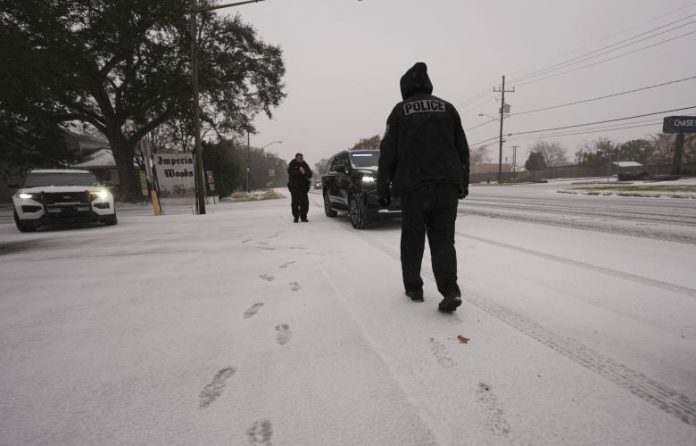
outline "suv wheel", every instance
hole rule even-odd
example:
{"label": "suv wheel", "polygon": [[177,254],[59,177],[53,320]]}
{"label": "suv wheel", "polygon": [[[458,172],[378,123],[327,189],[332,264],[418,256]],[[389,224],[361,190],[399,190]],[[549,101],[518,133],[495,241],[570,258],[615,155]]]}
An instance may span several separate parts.
{"label": "suv wheel", "polygon": [[329,199],[328,194],[326,191],[323,195],[324,203],[324,208],[326,216],[332,218],[337,216],[337,212],[331,208],[330,200]]}
{"label": "suv wheel", "polygon": [[33,224],[19,219],[16,209],[13,213],[14,219],[17,229],[21,232],[33,232],[37,229],[36,228]]}
{"label": "suv wheel", "polygon": [[350,216],[351,222],[354,228],[359,229],[363,229],[367,226],[368,222],[368,218],[367,211],[363,203],[361,203],[357,196],[353,193],[351,193],[349,199]]}

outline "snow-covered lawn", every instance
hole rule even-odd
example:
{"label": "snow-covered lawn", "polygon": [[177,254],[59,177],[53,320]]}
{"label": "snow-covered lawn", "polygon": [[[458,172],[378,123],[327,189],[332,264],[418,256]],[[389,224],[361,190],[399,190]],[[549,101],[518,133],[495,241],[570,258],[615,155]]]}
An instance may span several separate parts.
{"label": "snow-covered lawn", "polygon": [[19,234],[11,224],[0,224],[0,444],[141,445],[486,445],[509,444],[548,445],[696,445],[696,245],[473,216],[460,216],[457,227],[459,274],[465,302],[453,316],[436,312],[438,299],[427,255],[424,264],[426,303],[411,303],[403,294],[400,278],[398,220],[366,231],[354,231],[346,218],[325,218],[320,195],[311,194],[310,223],[292,224],[288,199],[210,205],[206,216],[184,214],[155,217],[122,212],[118,226]]}

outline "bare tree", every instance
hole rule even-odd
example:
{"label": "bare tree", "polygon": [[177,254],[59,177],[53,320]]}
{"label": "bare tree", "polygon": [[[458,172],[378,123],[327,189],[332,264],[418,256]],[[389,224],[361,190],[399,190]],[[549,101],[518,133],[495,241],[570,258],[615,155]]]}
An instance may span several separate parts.
{"label": "bare tree", "polygon": [[490,157],[488,151],[488,145],[483,145],[478,147],[477,147],[470,150],[470,164],[473,165],[481,164],[490,163]]}
{"label": "bare tree", "polygon": [[674,144],[674,140],[675,138],[673,134],[658,133],[650,137],[654,146],[654,150],[650,159],[651,164],[659,165],[663,164],[671,164],[673,160]]}
{"label": "bare tree", "polygon": [[547,142],[540,139],[529,148],[530,152],[536,152],[542,155],[547,166],[552,166],[568,162],[566,151],[558,142]]}
{"label": "bare tree", "polygon": [[380,135],[375,135],[371,137],[359,140],[350,150],[378,150],[380,147],[381,139]]}

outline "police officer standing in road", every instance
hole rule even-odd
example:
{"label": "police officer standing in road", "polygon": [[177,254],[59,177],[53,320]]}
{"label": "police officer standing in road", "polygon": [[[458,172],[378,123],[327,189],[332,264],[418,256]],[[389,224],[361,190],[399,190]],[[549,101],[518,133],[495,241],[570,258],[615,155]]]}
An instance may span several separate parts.
{"label": "police officer standing in road", "polygon": [[380,149],[378,177],[378,191],[380,202],[384,208],[390,204],[390,183],[393,196],[401,198],[402,209],[401,258],[403,279],[406,295],[416,302],[423,302],[423,282],[420,274],[426,234],[429,242],[432,260],[432,266],[438,290],[445,298],[438,304],[441,312],[453,312],[461,303],[461,292],[457,282],[457,264],[454,240],[458,201],[468,195],[469,165],[469,147],[457,112],[453,105],[431,94],[433,87],[427,73],[427,65],[419,61],[401,79],[400,84],[403,100],[394,107],[387,121],[387,128]]}
{"label": "police officer standing in road", "polygon": [[289,163],[288,170],[288,187],[291,194],[291,201],[293,220],[296,224],[300,218],[302,222],[308,222],[307,216],[309,204],[308,196],[308,192],[310,188],[312,172],[307,163],[303,159],[302,153],[297,153],[294,159]]}

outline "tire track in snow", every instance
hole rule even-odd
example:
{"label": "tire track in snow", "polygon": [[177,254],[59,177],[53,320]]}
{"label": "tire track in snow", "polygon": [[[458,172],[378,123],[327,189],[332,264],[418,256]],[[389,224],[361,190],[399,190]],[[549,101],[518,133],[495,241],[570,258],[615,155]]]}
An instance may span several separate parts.
{"label": "tire track in snow", "polygon": [[520,252],[540,258],[588,270],[602,274],[620,278],[668,291],[674,292],[696,298],[696,289],[678,285],[654,279],[647,278],[629,273],[562,257],[514,245],[456,232],[456,235],[465,238]]}
{"label": "tire track in snow", "polygon": [[[519,314],[500,305],[489,299],[481,298],[465,292],[463,299],[482,310],[583,367],[614,383],[625,390],[690,425],[696,426],[696,403],[663,383],[657,381],[574,340],[562,337]],[[353,234],[361,238],[374,247],[400,262],[399,253],[393,248],[359,231],[352,231]],[[432,274],[426,270],[423,275],[434,281]]]}

